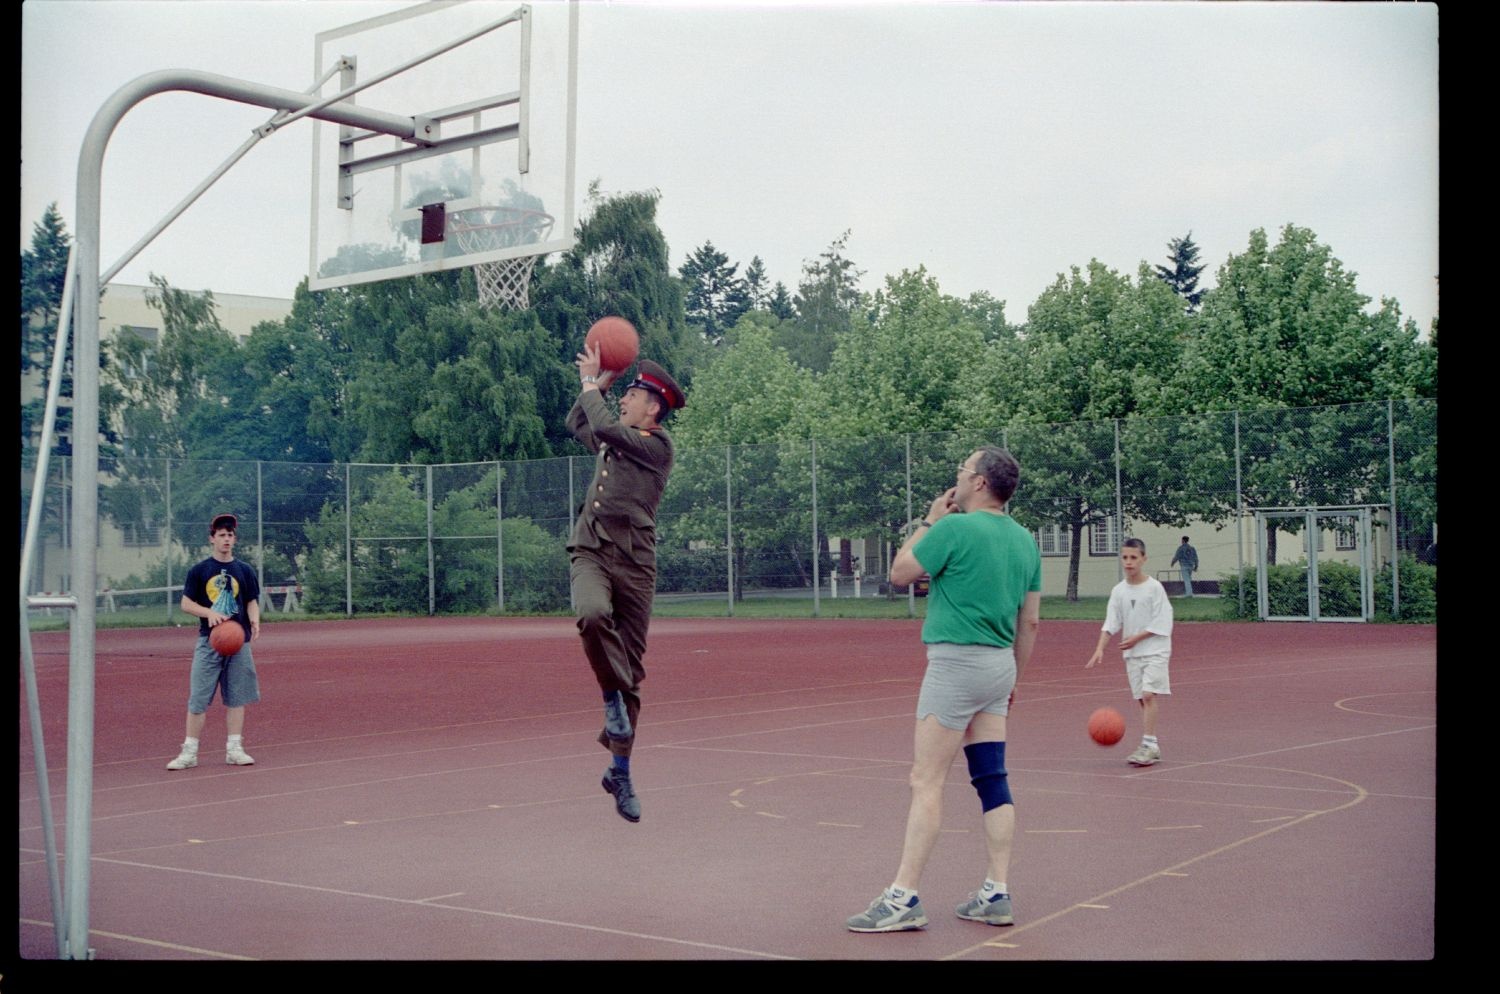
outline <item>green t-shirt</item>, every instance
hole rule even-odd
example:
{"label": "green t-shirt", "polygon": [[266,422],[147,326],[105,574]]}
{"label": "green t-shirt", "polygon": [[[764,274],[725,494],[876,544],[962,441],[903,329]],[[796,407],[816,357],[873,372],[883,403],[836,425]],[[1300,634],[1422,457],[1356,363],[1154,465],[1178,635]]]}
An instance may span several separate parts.
{"label": "green t-shirt", "polygon": [[922,642],[1009,647],[1014,644],[1016,617],[1027,593],[1041,591],[1041,558],[1034,536],[1009,517],[982,511],[949,514],[934,524],[913,549],[914,556],[931,578],[926,617],[922,632]]}

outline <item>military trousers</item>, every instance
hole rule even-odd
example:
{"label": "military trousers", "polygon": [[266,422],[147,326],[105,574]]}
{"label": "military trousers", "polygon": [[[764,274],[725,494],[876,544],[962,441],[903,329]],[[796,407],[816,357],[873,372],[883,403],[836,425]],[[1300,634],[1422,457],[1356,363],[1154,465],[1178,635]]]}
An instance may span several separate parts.
{"label": "military trousers", "polygon": [[643,663],[656,578],[655,560],[644,564],[609,541],[598,548],[576,548],[572,550],[570,576],[577,625],[586,656],[602,692],[621,691],[631,726],[631,737],[622,741],[611,740],[602,729],[597,740],[614,755],[631,756],[641,707],[639,688],[646,675]]}

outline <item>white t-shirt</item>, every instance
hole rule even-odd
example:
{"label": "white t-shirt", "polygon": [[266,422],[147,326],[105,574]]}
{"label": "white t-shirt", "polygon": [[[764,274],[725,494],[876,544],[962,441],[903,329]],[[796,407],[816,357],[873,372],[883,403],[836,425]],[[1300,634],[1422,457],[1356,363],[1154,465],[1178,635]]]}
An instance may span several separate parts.
{"label": "white t-shirt", "polygon": [[1144,630],[1153,633],[1122,653],[1126,657],[1169,654],[1171,649],[1170,637],[1173,624],[1173,609],[1162,584],[1153,577],[1147,576],[1142,584],[1132,584],[1123,580],[1115,585],[1111,593],[1103,630],[1111,635],[1121,632],[1126,639]]}

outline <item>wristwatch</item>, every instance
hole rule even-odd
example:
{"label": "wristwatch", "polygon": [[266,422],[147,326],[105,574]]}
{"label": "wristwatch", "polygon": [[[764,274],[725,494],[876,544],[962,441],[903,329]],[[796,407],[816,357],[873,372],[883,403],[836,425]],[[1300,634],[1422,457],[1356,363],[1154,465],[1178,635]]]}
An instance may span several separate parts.
{"label": "wristwatch", "polygon": [[581,384],[596,384],[600,377],[593,375],[585,375],[581,377]]}

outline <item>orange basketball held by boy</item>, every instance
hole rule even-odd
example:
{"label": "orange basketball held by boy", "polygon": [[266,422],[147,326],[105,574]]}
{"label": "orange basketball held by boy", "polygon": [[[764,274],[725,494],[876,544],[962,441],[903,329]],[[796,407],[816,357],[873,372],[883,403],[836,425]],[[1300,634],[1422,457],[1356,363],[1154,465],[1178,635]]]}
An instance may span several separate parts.
{"label": "orange basketball held by boy", "polygon": [[235,619],[230,618],[213,627],[210,632],[209,639],[211,648],[220,655],[226,657],[232,657],[242,648],[245,640],[245,634],[243,626]]}
{"label": "orange basketball held by boy", "polygon": [[639,336],[634,326],[626,318],[615,316],[605,316],[596,321],[588,330],[585,340],[585,350],[598,349],[601,369],[621,373],[635,362],[639,352]]}

